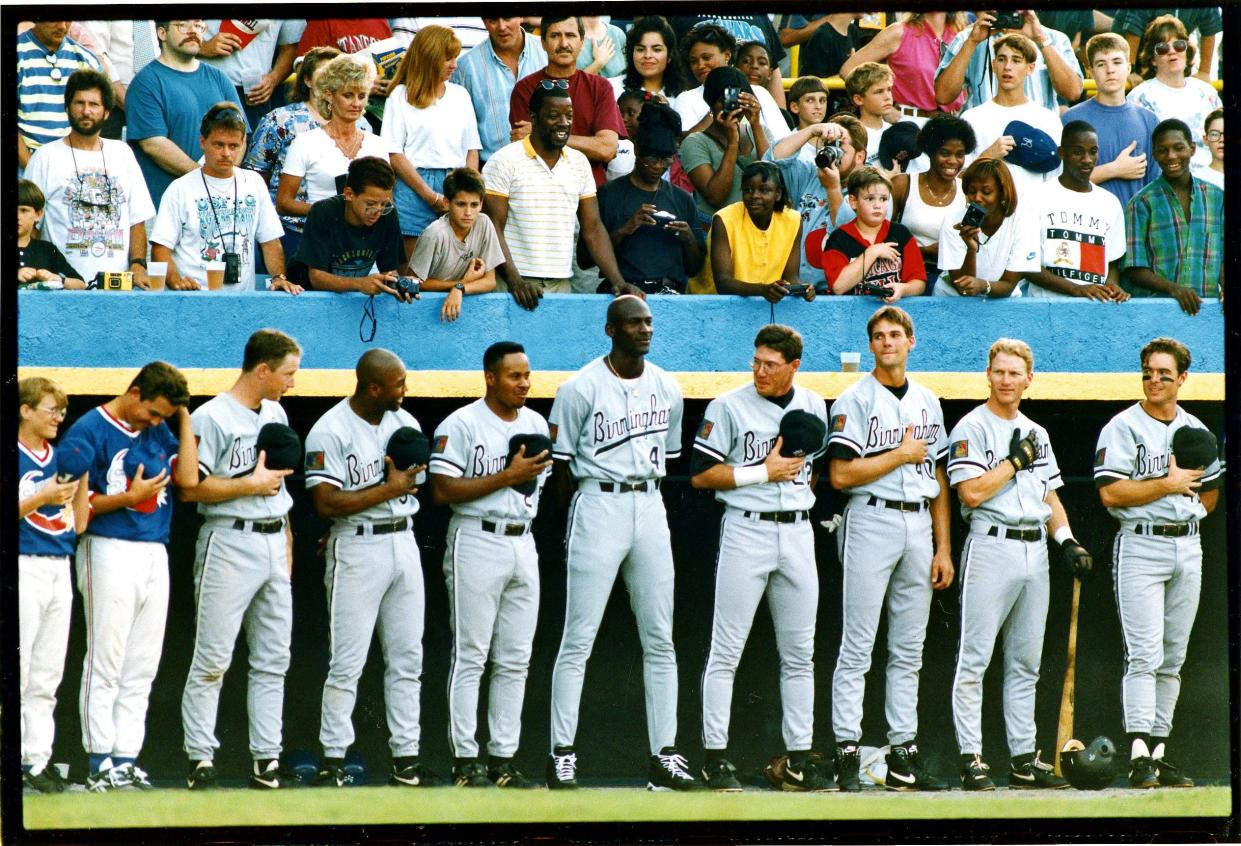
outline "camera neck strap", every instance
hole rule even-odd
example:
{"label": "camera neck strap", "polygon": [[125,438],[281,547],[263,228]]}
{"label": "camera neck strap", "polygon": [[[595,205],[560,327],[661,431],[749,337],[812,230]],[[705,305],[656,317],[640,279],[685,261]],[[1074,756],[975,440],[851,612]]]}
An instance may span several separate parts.
{"label": "camera neck strap", "polygon": [[[229,252],[236,254],[235,244],[238,224],[238,189],[237,178],[234,173],[233,177],[234,197],[234,213]],[[200,168],[200,175],[216,227],[216,231],[222,242],[223,238],[223,232],[214,206],[213,197],[205,177],[204,171]]]}

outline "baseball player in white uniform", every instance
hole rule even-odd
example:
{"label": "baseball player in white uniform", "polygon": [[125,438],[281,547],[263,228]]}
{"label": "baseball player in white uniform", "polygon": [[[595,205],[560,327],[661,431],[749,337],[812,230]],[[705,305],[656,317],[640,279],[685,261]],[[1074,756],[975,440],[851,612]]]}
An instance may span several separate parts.
{"label": "baseball player in white uniform", "polygon": [[77,586],[83,597],[87,633],[80,703],[84,748],[88,755],[88,791],[152,787],[136,761],[144,738],[148,700],[161,655],[167,613],[169,582],[167,551],[172,505],[166,486],[171,482],[183,490],[198,485],[198,458],[190,417],[185,407],[191,396],[184,376],[172,365],[157,360],[144,366],[124,393],[81,416],[70,429],[61,443],[62,454],[77,450],[91,456],[89,479],[93,517],[76,550]]}
{"label": "baseball player in white uniform", "polygon": [[948,443],[939,399],[906,375],[907,358],[915,343],[912,318],[896,306],[881,307],[867,323],[868,344],[876,362],[874,370],[846,389],[832,405],[828,455],[831,483],[849,497],[837,539],[843,570],[843,635],[832,685],[832,705],[838,787],[845,791],[859,790],[861,728],[865,682],[879,619],[886,600],[889,654],[886,681],[886,712],[889,744],[885,785],[892,790],[942,790],[948,786],[923,768],[916,745],[919,673],[932,593],[950,586],[954,573],[951,557],[949,495],[944,465]]}
{"label": "baseball player in white uniform", "polygon": [[293,386],[302,351],[292,337],[271,328],[256,331],[246,343],[241,374],[231,389],[200,406],[191,416],[198,447],[199,486],[182,492],[181,500],[195,502],[204,521],[198,535],[194,565],[196,613],[194,653],[182,699],[184,746],[189,761],[188,788],[205,789],[217,786],[213,755],[219,744],[215,732],[219,695],[239,631],[244,624],[249,657],[249,688],[247,700],[250,751],[254,762],[249,776],[250,786],[261,789],[279,788],[284,680],[290,661],[292,536],[287,516],[293,502],[283,480],[292,470],[267,468],[267,456],[256,446],[260,429],[268,423],[288,424],[279,400]]}
{"label": "baseball player in white uniform", "polygon": [[319,515],[333,520],[326,549],[325,581],[329,614],[329,668],[323,691],[320,738],[324,753],[318,783],[339,786],[353,784],[354,775],[344,769],[344,757],[355,736],[352,723],[357,687],[377,625],[385,663],[384,694],[393,765],[391,783],[415,787],[427,783],[427,774],[419,761],[420,697],[425,593],[413,518],[419,507],[415,494],[426,466],[416,465],[400,471],[385,452],[392,434],[405,426],[421,431],[416,419],[400,407],[406,390],[406,369],[397,355],[378,347],[363,354],[356,365],[356,392],[329,409],[313,426],[306,440],[305,481]]}
{"label": "baseball player in white uniform", "polygon": [[960,497],[962,517],[970,526],[961,561],[961,633],[953,691],[953,711],[957,740],[962,758],[961,781],[962,790],[995,790],[982,754],[982,683],[998,637],[1003,634],[1004,674],[1004,715],[1011,760],[1008,779],[1010,789],[1067,788],[1070,784],[1039,758],[1036,736],[1035,701],[1049,600],[1047,530],[1062,548],[1065,560],[1075,576],[1085,575],[1091,567],[1091,557],[1072,537],[1068,519],[1056,492],[1064,483],[1046,431],[1019,411],[1022,394],[1034,378],[1033,355],[1028,345],[1018,340],[998,339],[989,350],[986,374],[990,389],[989,400],[966,414],[949,434],[948,478]]}
{"label": "baseball player in white uniform", "polygon": [[[703,730],[705,761],[702,776],[709,789],[731,792],[742,790],[727,752],[734,677],[759,603],[767,595],[780,658],[784,740],[789,759],[782,787],[789,790],[835,790],[835,782],[808,759],[813,739],[814,671],[813,655],[819,586],[809,512],[814,503],[814,460],[826,452],[826,404],[817,393],[792,384],[802,355],[802,336],[787,326],[767,325],[756,335],[752,382],[710,401],[695,440],[691,483],[695,488],[712,489],[725,507],[716,566],[714,609],[710,650],[703,674]],[[809,414],[822,422],[819,443],[790,458],[782,454],[781,420],[793,410]]]}
{"label": "baseball player in white uniform", "polygon": [[[528,454],[523,443],[515,456],[509,447],[514,436],[549,436],[548,423],[525,405],[531,382],[529,361],[521,344],[502,340],[488,347],[483,356],[486,396],[451,413],[435,432],[429,470],[435,501],[452,506],[443,568],[448,591],[453,650],[448,686],[449,736],[455,761],[452,780],[462,786],[530,787],[531,783],[512,763],[519,744],[524,691],[538,615],[539,595],[538,557],[532,530],[542,486],[552,465],[549,439],[540,453]],[[492,662],[488,703],[489,765],[480,763],[475,735],[480,681],[488,658]],[[518,490],[533,484],[532,493]]]}
{"label": "baseball player in white uniform", "polygon": [[70,560],[78,533],[84,529],[89,515],[88,482],[81,477],[82,460],[73,470],[49,442],[56,437],[67,406],[67,397],[56,384],[42,377],[30,377],[18,383],[20,421],[18,429],[18,526],[19,678],[21,701],[21,760],[24,790],[42,793],[60,793],[67,785],[50,762],[55,730],[54,714],[56,695],[64,670],[72,607]]}
{"label": "baseball player in white uniform", "polygon": [[618,573],[624,578],[642,642],[647,726],[651,754],[647,784],[650,790],[686,790],[695,784],[675,746],[678,682],[672,628],[674,571],[666,513],[660,489],[669,459],[680,457],[683,397],[675,380],[645,358],[654,332],[650,311],[644,300],[625,294],[609,304],[605,331],[612,340],[611,352],[590,362],[558,389],[550,415],[554,459],[553,481],[565,492],[572,477],[578,484],[569,510],[566,544],[566,608],[563,635],[552,676],[551,749],[546,774],[550,789],[577,787],[575,740],[585,666]]}
{"label": "baseball player in white uniform", "polygon": [[1193,782],[1164,756],[1180,688],[1179,675],[1198,605],[1202,565],[1199,522],[1216,507],[1223,478],[1219,458],[1200,469],[1180,468],[1170,450],[1174,435],[1182,427],[1206,428],[1201,421],[1177,405],[1178,392],[1187,379],[1191,358],[1188,348],[1172,338],[1157,338],[1141,349],[1142,386],[1145,399],[1116,415],[1100,432],[1095,459],[1094,478],[1102,503],[1121,524],[1113,546],[1113,578],[1125,649],[1122,703],[1130,747],[1130,786],[1140,788],[1193,786]]}

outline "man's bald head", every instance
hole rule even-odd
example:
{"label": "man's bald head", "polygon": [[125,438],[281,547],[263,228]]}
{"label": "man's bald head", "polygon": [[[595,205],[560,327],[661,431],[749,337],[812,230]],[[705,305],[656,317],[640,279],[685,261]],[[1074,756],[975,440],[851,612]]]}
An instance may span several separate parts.
{"label": "man's bald head", "polygon": [[649,315],[649,308],[644,300],[634,295],[627,294],[615,298],[609,305],[607,312],[607,325],[615,326],[632,317]]}
{"label": "man's bald head", "polygon": [[383,382],[395,371],[401,371],[405,369],[403,363],[399,357],[386,349],[378,348],[366,351],[358,360],[355,371],[359,388],[363,388],[370,384],[378,384]]}

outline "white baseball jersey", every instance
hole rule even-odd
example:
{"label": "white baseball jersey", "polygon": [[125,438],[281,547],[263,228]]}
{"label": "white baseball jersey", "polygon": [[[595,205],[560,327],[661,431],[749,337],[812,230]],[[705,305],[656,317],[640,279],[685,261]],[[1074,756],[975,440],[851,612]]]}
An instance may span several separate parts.
{"label": "white baseball jersey", "polygon": [[934,498],[940,492],[934,465],[947,454],[948,443],[940,401],[929,391],[909,377],[904,395],[900,399],[870,373],[844,391],[831,407],[829,447],[839,447],[861,458],[881,454],[900,446],[908,425],[914,425],[913,437],[927,441],[927,459],[919,465],[904,464],[893,471],[862,486],[844,489],[846,494],[869,494],[883,499],[913,502]]}
{"label": "white baseball jersey", "polygon": [[[1166,422],[1155,419],[1144,410],[1139,401],[1111,419],[1100,433],[1094,465],[1094,476],[1097,487],[1114,480],[1141,480],[1159,478],[1167,475],[1170,463],[1172,439],[1176,431],[1184,426],[1206,429],[1200,420],[1179,406],[1173,421]],[[1145,505],[1110,508],[1106,509],[1124,525],[1146,522],[1163,523],[1183,523],[1203,519],[1207,513],[1197,494],[1187,495],[1172,493]],[[1202,491],[1218,487],[1223,470],[1218,458],[1206,468],[1202,480]]]}
{"label": "white baseball jersey", "polygon": [[[474,478],[495,475],[506,467],[510,441],[513,436],[521,434],[549,435],[549,427],[541,415],[526,407],[519,408],[515,421],[504,421],[488,407],[484,399],[480,399],[455,411],[446,418],[435,432],[428,472],[454,478]],[[535,492],[527,497],[512,487],[506,487],[472,501],[451,504],[452,510],[459,515],[485,519],[527,521],[535,519],[543,485],[551,469],[540,475]]]}
{"label": "white baseball jersey", "polygon": [[[204,475],[235,478],[250,474],[258,464],[256,443],[260,429],[269,422],[287,424],[287,414],[277,401],[262,400],[258,411],[246,407],[229,393],[222,393],[196,409],[190,417],[198,446],[199,470]],[[214,503],[200,502],[197,509],[205,517],[223,517],[262,521],[283,517],[291,509],[292,499],[284,483],[276,496],[251,495]]]}
{"label": "white baseball jersey", "polygon": [[[728,392],[709,402],[693,448],[714,460],[734,466],[752,466],[762,464],[773,447],[784,415],[793,410],[805,411],[827,423],[825,400],[815,392],[796,386],[786,408],[759,394],[752,383]],[[816,500],[809,483],[813,471],[812,462],[826,451],[826,441],[820,448],[808,454],[800,475],[792,481],[756,484],[715,492],[716,498],[727,506],[759,512],[809,510]]]}
{"label": "white baseball jersey", "polygon": [[550,430],[556,459],[568,461],[571,474],[578,479],[586,478],[616,482],[636,482],[663,477],[666,472],[666,461],[680,456],[683,401],[679,386],[673,378],[647,359],[641,377],[629,380],[618,379],[601,357],[587,364],[557,390],[550,416]]}
{"label": "white baseball jersey", "polygon": [[[385,482],[385,459],[388,440],[397,429],[406,426],[422,431],[416,419],[403,409],[385,412],[379,424],[374,427],[355,413],[346,397],[330,409],[314,424],[306,440],[305,485],[307,489],[323,483],[332,485],[346,492],[364,489]],[[415,496],[405,495],[376,504],[358,513],[334,519],[334,527],[348,527],[414,515],[420,507]],[[421,485],[426,478],[424,472],[416,479]]]}
{"label": "white baseball jersey", "polygon": [[966,414],[951,430],[947,473],[951,486],[980,476],[1007,459],[1014,430],[1019,430],[1023,438],[1032,429],[1038,432],[1039,454],[1031,465],[1018,473],[995,494],[974,509],[961,502],[961,513],[967,524],[975,517],[992,524],[1014,528],[1038,528],[1044,526],[1051,515],[1051,507],[1046,501],[1047,493],[1063,486],[1062,477],[1045,429],[1019,411],[1014,419],[1008,420],[998,417],[984,403]]}

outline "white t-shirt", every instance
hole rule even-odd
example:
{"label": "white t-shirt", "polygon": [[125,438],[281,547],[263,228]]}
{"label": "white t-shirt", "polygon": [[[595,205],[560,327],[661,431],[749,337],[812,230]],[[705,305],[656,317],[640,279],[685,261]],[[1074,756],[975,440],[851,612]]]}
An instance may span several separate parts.
{"label": "white t-shirt", "polygon": [[205,286],[207,281],[205,262],[222,261],[226,250],[240,254],[239,283],[227,290],[255,290],[255,245],[278,239],[283,235],[283,228],[262,177],[254,171],[235,168],[233,178],[221,179],[208,176],[199,168],[175,179],[165,191],[150,241],[171,248],[178,272]]}
{"label": "white t-shirt", "polygon": [[33,152],[23,177],[37,184],[46,198],[41,226],[41,237],[56,246],[87,282],[99,272],[124,272],[129,270],[130,227],[153,217],[156,212],[141,171],[129,146],[122,141],[102,139],[103,151],[83,151],[70,148],[65,138],[44,145]]}
{"label": "white t-shirt", "polygon": [[[1061,138],[1062,124],[1057,113],[1031,101],[1017,106],[1000,106],[993,99],[962,113],[960,117],[974,128],[977,143],[974,152],[966,157],[965,163],[966,167],[975,160],[992,144],[1004,134],[1004,130],[1011,121],[1021,121],[1048,134],[1058,146]],[[1049,173],[1040,174],[1007,162],[1019,198],[1028,192],[1037,190],[1038,186],[1047,181],[1055,181],[1061,170],[1059,165]]]}
{"label": "white t-shirt", "polygon": [[[989,238],[980,234],[981,245],[976,254],[975,277],[995,282],[1008,270],[1023,272],[1037,271],[1040,267],[1040,235],[1028,203],[1019,201],[1017,211],[1011,216],[1004,218],[996,232]],[[949,280],[947,271],[961,269],[966,255],[966,246],[955,226],[960,220],[960,215],[944,217],[939,238],[938,264],[941,274],[933,289],[933,295],[960,296]],[[1013,289],[1012,297],[1021,297],[1021,284]]]}
{"label": "white t-shirt", "polygon": [[[298,135],[288,147],[282,174],[303,178],[307,192],[306,202],[313,204],[318,201],[337,195],[336,177],[347,174],[350,161],[323,128],[319,127]],[[389,141],[372,133],[362,133],[362,144],[356,157],[373,156],[388,160],[390,149]]]}
{"label": "white t-shirt", "polygon": [[1201,168],[1192,168],[1192,174],[1193,176],[1208,182],[1223,190],[1225,186],[1225,174],[1208,167]]}
{"label": "white t-shirt", "polygon": [[[780,109],[768,91],[758,87],[753,87],[753,93],[760,104],[762,125],[771,135],[773,144],[792,133]],[[693,127],[710,112],[703,96],[703,86],[681,92],[675,99],[671,105],[681,115],[683,132]]]}
{"label": "white t-shirt", "polygon": [[387,98],[380,135],[388,142],[392,152],[404,154],[414,167],[449,169],[464,166],[468,150],[482,150],[473,103],[467,90],[458,84],[447,82],[444,96],[422,109],[409,104],[405,85],[396,85]]}
{"label": "white t-shirt", "polygon": [[1191,163],[1191,167],[1207,167],[1211,161],[1210,151],[1200,137],[1206,116],[1212,111],[1222,107],[1222,101],[1212,85],[1193,77],[1185,78],[1185,87],[1172,88],[1154,77],[1134,87],[1127,96],[1127,100],[1149,109],[1162,121],[1169,118],[1178,118],[1187,124],[1196,140],[1196,148]]}
{"label": "white t-shirt", "polygon": [[883,121],[881,126],[878,130],[866,126],[867,138],[867,152],[865,165],[878,168],[882,167],[879,160],[879,149],[881,138],[890,125]]}
{"label": "white t-shirt", "polygon": [[[1035,222],[1041,241],[1041,266],[1058,276],[1079,285],[1102,284],[1106,282],[1109,263],[1123,256],[1126,251],[1126,235],[1124,213],[1119,201],[1112,193],[1092,184],[1090,192],[1079,192],[1066,189],[1057,179],[1046,183],[1039,192],[1023,195],[1021,202],[1028,202],[1038,216]],[[1068,295],[1058,293],[1030,283],[1026,294],[1033,298],[1054,298],[1069,299]]]}

